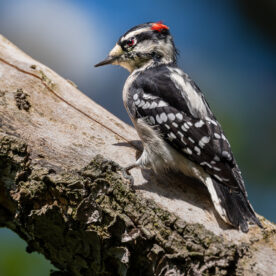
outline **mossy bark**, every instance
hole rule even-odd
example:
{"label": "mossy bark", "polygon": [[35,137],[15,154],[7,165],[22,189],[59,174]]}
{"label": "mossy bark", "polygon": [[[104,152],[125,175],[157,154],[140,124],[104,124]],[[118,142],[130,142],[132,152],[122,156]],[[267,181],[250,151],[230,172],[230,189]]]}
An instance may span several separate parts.
{"label": "mossy bark", "polygon": [[[97,155],[86,167],[78,171],[66,172],[61,167],[58,171],[30,162],[27,146],[18,139],[2,134],[0,140],[1,158],[1,186],[9,195],[1,194],[1,211],[5,214],[1,224],[7,225],[28,242],[28,252],[37,251],[45,255],[58,268],[63,271],[67,271],[76,275],[166,275],[166,273],[190,274],[205,273],[223,275],[231,273],[237,264],[238,256],[245,254],[249,245],[239,247],[224,242],[222,238],[216,236],[201,225],[194,224],[187,224],[148,200],[142,198],[129,188],[129,181],[123,178],[118,165]],[[3,207],[3,200],[8,208]]]}
{"label": "mossy bark", "polygon": [[[148,172],[133,171],[135,188],[131,188],[129,179],[124,177],[120,167],[135,159],[135,151],[130,147],[135,144],[136,135],[132,128],[124,124],[88,99],[69,83],[44,66],[31,59],[0,35],[0,83],[0,226],[9,228],[19,234],[28,243],[27,252],[38,251],[52,262],[59,271],[52,272],[53,275],[274,275],[276,259],[276,226],[261,217],[265,230],[253,226],[248,234],[244,234],[225,225],[213,214],[211,204],[206,191],[202,188],[188,179],[177,176],[170,176],[170,184],[181,181],[183,198],[179,194],[178,188],[170,185],[171,192],[167,194],[169,180],[159,179]],[[146,186],[145,191],[138,188]]]}

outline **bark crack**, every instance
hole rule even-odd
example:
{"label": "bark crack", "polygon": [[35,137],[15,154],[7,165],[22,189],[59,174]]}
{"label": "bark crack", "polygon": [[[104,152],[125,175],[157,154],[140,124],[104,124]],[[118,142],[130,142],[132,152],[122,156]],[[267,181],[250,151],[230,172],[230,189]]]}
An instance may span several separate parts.
{"label": "bark crack", "polygon": [[100,125],[117,136],[137,150],[139,150],[139,149],[136,144],[131,141],[130,141],[123,136],[112,129],[98,120],[97,120],[77,107],[75,106],[71,103],[63,98],[54,91],[45,81],[45,79],[48,79],[44,72],[40,71],[42,75],[42,77],[22,69],[15,65],[8,62],[2,58],[0,56],[0,61],[13,68],[25,74],[27,74],[40,80],[43,85],[53,94],[62,101],[66,103],[66,104],[80,113],[89,119]]}

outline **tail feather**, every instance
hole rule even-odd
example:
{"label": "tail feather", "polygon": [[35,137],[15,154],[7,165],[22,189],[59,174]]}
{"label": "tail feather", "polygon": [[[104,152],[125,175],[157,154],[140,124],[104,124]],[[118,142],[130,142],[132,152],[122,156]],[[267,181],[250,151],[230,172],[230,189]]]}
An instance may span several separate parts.
{"label": "tail feather", "polygon": [[[262,226],[246,196],[242,191],[233,191],[228,187],[220,183],[216,180],[212,178],[213,189],[217,195],[211,194],[209,187],[208,188],[212,198],[216,196],[219,200],[220,208],[225,211],[227,217],[228,223],[232,224],[236,228],[240,228],[244,232],[248,232],[248,222],[255,224],[262,228]],[[218,212],[219,211],[215,203],[214,204]]]}

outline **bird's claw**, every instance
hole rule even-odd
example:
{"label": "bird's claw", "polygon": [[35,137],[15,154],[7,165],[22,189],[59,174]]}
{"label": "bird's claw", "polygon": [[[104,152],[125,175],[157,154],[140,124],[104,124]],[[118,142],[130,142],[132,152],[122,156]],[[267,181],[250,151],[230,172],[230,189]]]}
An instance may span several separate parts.
{"label": "bird's claw", "polygon": [[134,187],[134,179],[132,175],[130,174],[130,170],[137,166],[136,164],[132,164],[126,167],[120,167],[119,169],[121,172],[124,178],[128,180],[130,184],[129,187],[131,189],[135,188]]}
{"label": "bird's claw", "polygon": [[133,176],[132,176],[127,168],[122,168],[121,171],[124,178],[128,180],[130,184],[129,187],[131,189],[133,189],[134,185],[134,180]]}
{"label": "bird's claw", "polygon": [[131,175],[129,171],[134,168],[138,166],[134,163],[135,164],[132,164],[124,168],[125,172],[129,175]]}

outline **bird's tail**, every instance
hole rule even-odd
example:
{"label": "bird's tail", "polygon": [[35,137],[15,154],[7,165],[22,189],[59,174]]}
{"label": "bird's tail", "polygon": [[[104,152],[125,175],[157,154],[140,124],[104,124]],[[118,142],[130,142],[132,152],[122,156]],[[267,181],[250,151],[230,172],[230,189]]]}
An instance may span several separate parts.
{"label": "bird's tail", "polygon": [[212,185],[209,181],[209,185],[207,187],[211,196],[216,209],[220,215],[223,219],[223,220],[232,225],[236,228],[240,228],[244,232],[248,232],[248,222],[255,224],[262,228],[262,226],[246,196],[242,191],[233,191],[228,187],[220,183],[216,180],[212,178]]}

